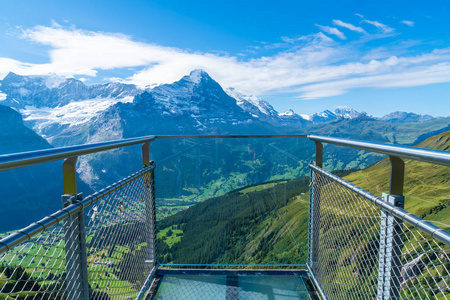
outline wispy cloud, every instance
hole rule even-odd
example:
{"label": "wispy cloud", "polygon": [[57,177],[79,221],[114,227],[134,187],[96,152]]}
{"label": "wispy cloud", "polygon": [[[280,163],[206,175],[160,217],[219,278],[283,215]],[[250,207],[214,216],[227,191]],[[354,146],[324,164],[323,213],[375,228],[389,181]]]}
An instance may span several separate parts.
{"label": "wispy cloud", "polygon": [[346,38],[346,36],[340,31],[336,28],[334,27],[324,26],[316,24],[316,26],[320,28],[320,30],[321,30],[329,34],[334,35],[343,40],[347,39]]}
{"label": "wispy cloud", "polygon": [[400,22],[408,26],[413,27],[414,27],[415,23],[412,21],[404,20]]}
{"label": "wispy cloud", "polygon": [[387,25],[381,23],[377,21],[373,21],[365,19],[364,18],[363,22],[370,24],[381,30],[382,30],[383,33],[391,33],[395,30]]}
{"label": "wispy cloud", "polygon": [[[209,53],[198,52],[148,43],[137,42],[130,37],[122,34],[89,31],[57,25],[52,27],[38,26],[23,31],[22,38],[48,46],[49,50],[48,63],[34,64],[7,58],[0,58],[0,78],[12,71],[21,74],[47,74],[51,72],[67,76],[97,76],[98,71],[125,68],[138,68],[135,74],[121,80],[144,87],[173,82],[194,69],[202,68],[225,87],[232,86],[247,93],[262,95],[270,93],[285,92],[297,93],[299,99],[308,99],[335,96],[345,93],[352,89],[361,87],[380,88],[414,86],[440,82],[450,82],[450,49],[440,49],[413,55],[409,48],[415,44],[409,44],[398,51],[391,51],[394,47],[390,43],[376,48],[369,48],[364,43],[348,42],[338,42],[321,32],[304,36],[282,38],[285,48],[276,49],[271,55],[259,56],[255,55],[251,58],[219,52]],[[334,24],[351,30],[346,22],[339,23],[337,19]],[[376,22],[381,30],[386,30],[386,25]]]}
{"label": "wispy cloud", "polygon": [[334,25],[349,29],[349,30],[360,33],[364,34],[368,34],[367,33],[363,28],[355,26],[354,25],[350,23],[346,23],[340,20],[333,20],[333,23]]}

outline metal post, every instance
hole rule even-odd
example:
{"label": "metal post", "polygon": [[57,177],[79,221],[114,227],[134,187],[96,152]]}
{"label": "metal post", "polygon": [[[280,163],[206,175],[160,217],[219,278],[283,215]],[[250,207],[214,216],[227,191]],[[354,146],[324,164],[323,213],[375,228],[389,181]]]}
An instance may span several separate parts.
{"label": "metal post", "polygon": [[[377,299],[382,300],[399,299],[401,288],[401,276],[402,262],[401,262],[403,243],[403,223],[402,219],[395,217],[388,212],[382,210],[381,214],[380,239],[379,268],[378,280]],[[391,167],[390,190],[390,194],[383,193],[383,200],[401,208],[404,208],[403,184],[404,184],[404,163],[402,159],[394,156],[390,156]]]}
{"label": "metal post", "polygon": [[[157,261],[156,252],[156,204],[155,191],[154,168],[147,173],[144,178],[147,191],[145,202],[146,228],[148,231],[149,244],[148,251],[148,260],[145,262],[149,264],[149,271],[155,266]],[[142,151],[143,167],[145,168],[150,166],[150,164],[155,164],[152,160],[150,163],[149,146],[150,142],[145,142],[142,147]]]}
{"label": "metal post", "polygon": [[156,231],[156,204],[155,189],[154,168],[150,172],[150,193],[149,204],[146,203],[148,220],[149,227],[150,247],[150,259],[152,262],[152,267],[156,265],[157,261],[157,257],[156,240],[157,236]]}
{"label": "metal post", "polygon": [[[89,288],[87,266],[86,235],[85,229],[84,210],[82,210],[69,216],[65,221],[64,225],[65,231],[64,235],[65,239],[65,251],[67,294],[69,300],[81,299],[84,300],[89,300]],[[62,204],[63,208],[80,201],[83,199],[83,194],[76,194],[76,165],[77,157],[72,157],[65,160],[63,164],[63,171],[64,191],[65,195],[62,196]]]}
{"label": "metal post", "polygon": [[[314,177],[314,172],[311,168],[310,175],[310,187],[309,192],[310,190],[309,199],[309,222],[308,243],[308,263],[312,268],[313,258],[314,246],[313,242],[314,240],[313,236],[314,228],[313,230],[314,210],[314,191],[313,187]],[[313,161],[310,162],[313,163]]]}
{"label": "metal post", "polygon": [[[319,225],[320,219],[320,187],[318,183],[318,175],[311,169],[310,197],[309,214],[309,244],[308,259],[312,270],[314,271],[318,268],[315,264],[318,260],[318,256],[319,232],[319,228],[316,226]],[[321,142],[315,141],[316,151],[316,156],[315,165],[321,168],[323,164],[323,145]]]}

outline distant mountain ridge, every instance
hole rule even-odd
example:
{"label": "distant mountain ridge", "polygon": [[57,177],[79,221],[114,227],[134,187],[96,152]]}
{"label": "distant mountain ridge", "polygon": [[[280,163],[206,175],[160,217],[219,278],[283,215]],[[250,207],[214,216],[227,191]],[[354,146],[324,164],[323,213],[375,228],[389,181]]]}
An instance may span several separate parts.
{"label": "distant mountain ridge", "polygon": [[142,91],[134,85],[114,82],[105,84],[85,85],[82,81],[72,78],[63,78],[55,75],[41,76],[22,76],[11,72],[2,80],[0,80],[0,91],[7,96],[0,104],[23,110],[26,106],[39,107],[49,107],[51,108],[64,106],[72,102],[76,102],[89,99],[102,98],[118,98],[133,97]]}
{"label": "distant mountain ridge", "polygon": [[436,118],[430,115],[423,115],[415,113],[410,113],[398,111],[391,113],[384,116],[380,119],[383,120],[388,121],[394,123],[398,123],[417,122],[423,122],[431,120],[436,119]]}
{"label": "distant mountain ridge", "polygon": [[[61,142],[56,135],[65,135],[80,131],[83,126],[87,126],[103,114],[112,114],[110,108],[118,103],[125,103],[136,102],[149,97],[143,93],[151,94],[155,105],[153,115],[159,113],[165,116],[182,116],[196,120],[192,122],[184,122],[195,127],[198,133],[208,131],[208,124],[229,123],[227,118],[217,117],[221,112],[230,111],[236,118],[234,124],[236,128],[245,123],[259,123],[265,131],[280,132],[279,127],[283,127],[289,131],[307,128],[313,125],[339,119],[353,119],[363,115],[370,116],[364,112],[359,112],[347,107],[338,107],[334,111],[328,110],[311,115],[299,114],[290,109],[283,113],[279,113],[267,102],[254,95],[246,95],[232,88],[224,89],[203,70],[194,70],[190,74],[171,84],[165,84],[146,90],[140,89],[134,85],[115,82],[103,84],[85,85],[82,81],[71,78],[65,78],[54,75],[42,76],[25,76],[9,73],[0,83],[0,104],[14,108],[20,111],[24,117],[25,124],[55,145],[64,145],[83,140],[71,139],[65,142]],[[395,112],[382,117],[381,120],[394,123],[421,122],[436,119],[432,116],[401,112]],[[220,103],[215,100],[224,101]]]}

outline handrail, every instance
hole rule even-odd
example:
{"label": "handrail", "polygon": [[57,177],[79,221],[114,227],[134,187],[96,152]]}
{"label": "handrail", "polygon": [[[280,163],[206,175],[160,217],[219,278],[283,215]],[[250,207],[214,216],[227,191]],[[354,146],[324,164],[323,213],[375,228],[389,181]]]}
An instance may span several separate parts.
{"label": "handrail", "polygon": [[447,166],[450,166],[450,151],[433,150],[413,147],[393,145],[369,142],[338,138],[327,137],[314,135],[308,135],[308,139],[315,141],[363,150],[387,155],[405,158]]}
{"label": "handrail", "polygon": [[219,138],[233,138],[231,139],[238,138],[306,138],[309,136],[305,134],[292,134],[290,135],[166,135],[156,136],[157,139],[175,139],[179,138],[181,139],[185,138],[194,139],[198,139]]}
{"label": "handrail", "polygon": [[64,159],[71,157],[94,153],[142,143],[154,141],[156,139],[181,139],[185,138],[196,139],[219,138],[308,138],[311,140],[353,148],[368,151],[389,155],[402,157],[422,161],[443,165],[450,166],[450,153],[446,151],[434,150],[402,146],[368,142],[312,135],[304,135],[300,134],[298,135],[188,135],[184,136],[176,135],[148,136],[90,144],[56,148],[34,151],[0,155],[0,172],[12,169]]}
{"label": "handrail", "polygon": [[41,150],[17,153],[0,155],[0,172],[13,169],[64,159],[71,157],[94,153],[142,143],[154,141],[156,138],[161,139],[188,138],[195,139],[218,138],[306,138],[308,135],[229,135],[225,136],[217,135],[199,135],[179,136],[175,135],[159,136],[152,135],[142,137],[125,139],[106,142],[64,147]]}
{"label": "handrail", "polygon": [[48,149],[10,154],[0,155],[0,172],[3,171],[54,161],[64,159],[71,157],[94,153],[118,148],[128,146],[154,141],[156,136],[143,136],[145,137],[133,138],[97,143],[73,146]]}

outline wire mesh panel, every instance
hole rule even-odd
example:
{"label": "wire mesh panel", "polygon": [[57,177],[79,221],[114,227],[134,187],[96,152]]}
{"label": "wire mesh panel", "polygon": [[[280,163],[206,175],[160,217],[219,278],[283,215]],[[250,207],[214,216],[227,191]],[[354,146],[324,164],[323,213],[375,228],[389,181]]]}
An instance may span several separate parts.
{"label": "wire mesh panel", "polygon": [[312,248],[310,252],[310,265],[327,296],[331,299],[373,299],[377,289],[377,281],[380,221],[380,210],[374,205],[362,197],[344,188],[320,173],[314,172],[313,176],[312,193],[314,209],[312,214],[313,230],[311,237]]}
{"label": "wire mesh panel", "polygon": [[0,256],[1,263],[0,272],[0,299],[62,299],[66,298],[66,279],[67,275],[65,261],[65,226],[74,224],[69,224],[64,220],[50,227],[44,232],[17,246],[8,252]]}
{"label": "wire mesh panel", "polygon": [[[27,228],[38,228],[39,234],[34,234],[24,229],[15,235],[27,236],[27,241],[10,247],[8,252],[0,255],[0,299],[123,299],[136,298],[146,284],[150,274],[156,263],[155,230],[154,165],[136,173],[83,200],[74,196],[63,196],[64,209],[32,225]],[[14,239],[13,235],[1,241],[5,244]],[[52,224],[47,227],[41,224]]]}
{"label": "wire mesh panel", "polygon": [[130,297],[135,298],[138,294],[155,264],[155,252],[153,240],[154,234],[154,214],[153,179],[151,175],[154,170],[149,170],[121,187],[101,198],[89,208],[87,215],[88,219],[86,232],[87,256],[89,280],[93,297],[97,299],[104,299],[108,294],[108,299],[122,299]]}
{"label": "wire mesh panel", "polygon": [[[309,265],[321,288],[329,299],[450,299],[449,253],[450,247],[388,212],[380,208],[361,194],[368,193],[358,188],[354,189],[347,188],[352,185],[341,179],[335,180],[336,176],[322,170],[320,172],[313,168],[311,190],[311,209]],[[414,216],[417,221],[422,219]],[[359,193],[354,190],[359,189]]]}
{"label": "wire mesh panel", "polygon": [[[402,229],[392,234],[402,237],[402,245],[397,246],[401,251],[397,254],[397,258],[401,263],[397,266],[393,265],[392,276],[398,277],[392,279],[391,282],[398,282],[398,285],[390,284],[389,289],[390,295],[403,299],[450,299],[450,247],[432,238],[432,237],[408,224],[403,225],[399,224]],[[398,220],[394,217],[394,224],[398,224]],[[396,253],[395,246],[392,253]],[[393,260],[397,259],[394,255]]]}

